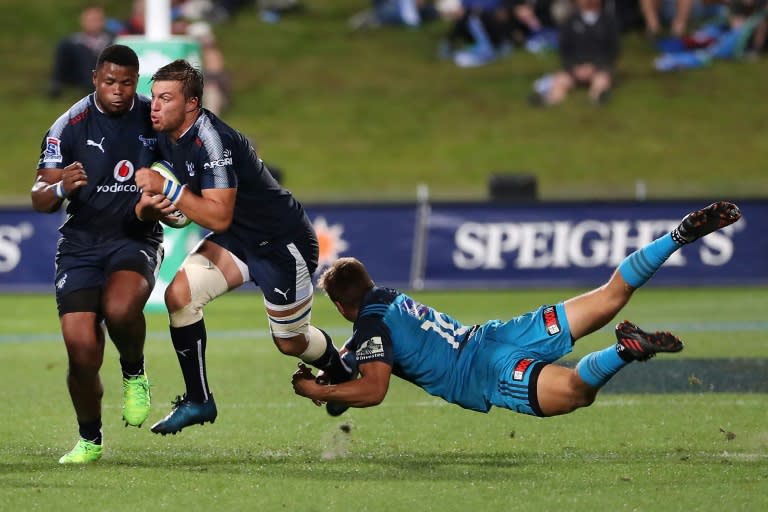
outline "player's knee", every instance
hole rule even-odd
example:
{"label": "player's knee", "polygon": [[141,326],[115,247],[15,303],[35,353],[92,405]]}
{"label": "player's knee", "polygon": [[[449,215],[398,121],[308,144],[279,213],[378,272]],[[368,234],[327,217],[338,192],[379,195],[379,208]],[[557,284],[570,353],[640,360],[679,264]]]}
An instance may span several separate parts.
{"label": "player's knee", "polygon": [[168,311],[172,313],[179,310],[189,303],[189,290],[185,283],[183,285],[179,280],[175,279],[166,287],[164,294],[164,302]]}
{"label": "player's knee", "polygon": [[103,362],[103,351],[97,346],[91,346],[84,344],[77,344],[71,343],[67,345],[68,361],[68,371],[71,376],[81,379],[90,378],[98,374]]}
{"label": "player's knee", "polygon": [[129,325],[133,323],[143,315],[143,307],[130,300],[109,300],[104,303],[103,309],[104,318],[108,326],[115,327]]}
{"label": "player's knee", "polygon": [[571,411],[574,410],[592,405],[595,401],[598,390],[585,384],[583,380],[579,377],[577,372],[573,371],[569,379]]}
{"label": "player's knee", "polygon": [[[286,355],[298,356],[302,354],[307,347],[311,316],[312,299],[300,304],[293,304],[285,306],[280,306],[265,302],[271,334],[274,342],[280,352]],[[287,314],[282,314],[286,311],[291,311]]]}
{"label": "player's knee", "polygon": [[194,324],[203,318],[203,307],[213,299],[227,292],[228,286],[225,277],[219,268],[204,256],[198,253],[194,253],[188,257],[182,265],[186,280],[175,279],[165,291],[165,301],[169,314],[170,324],[174,327],[182,327]]}
{"label": "player's knee", "polygon": [[304,350],[305,340],[303,335],[299,335],[289,338],[280,338],[273,335],[273,341],[280,352],[285,355],[298,357]]}

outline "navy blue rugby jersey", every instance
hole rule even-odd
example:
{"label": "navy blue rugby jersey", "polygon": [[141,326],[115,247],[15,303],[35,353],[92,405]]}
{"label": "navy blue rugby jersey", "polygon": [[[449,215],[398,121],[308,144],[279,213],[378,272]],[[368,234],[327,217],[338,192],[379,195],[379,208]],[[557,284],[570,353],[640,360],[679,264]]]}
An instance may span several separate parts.
{"label": "navy blue rugby jersey", "polygon": [[72,193],[67,208],[67,219],[59,231],[68,238],[80,237],[86,240],[128,237],[135,238],[146,237],[162,241],[162,228],[158,223],[141,223],[136,219],[134,207],[141,194],[135,182],[135,169],[149,166],[156,158],[156,135],[151,126],[149,98],[137,94],[130,111],[118,116],[106,114],[96,106],[94,94],[90,94],[76,103],[55,121],[43,138],[37,169],[62,169],[76,160],[81,162],[88,177],[88,185]]}
{"label": "navy blue rugby jersey", "polygon": [[258,247],[265,243],[305,229],[308,222],[301,204],[273,178],[247,138],[204,108],[193,125],[174,144],[166,133],[158,133],[158,143],[160,154],[173,165],[175,174],[181,183],[186,184],[190,190],[199,195],[203,189],[224,188],[237,188],[234,216],[228,232],[247,244]]}

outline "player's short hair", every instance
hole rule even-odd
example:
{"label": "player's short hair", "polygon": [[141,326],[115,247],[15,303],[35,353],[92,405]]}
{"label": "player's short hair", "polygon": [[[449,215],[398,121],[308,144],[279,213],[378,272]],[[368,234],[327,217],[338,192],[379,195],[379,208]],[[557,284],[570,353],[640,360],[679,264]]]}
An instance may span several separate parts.
{"label": "player's short hair", "polygon": [[337,260],[327,269],[323,272],[318,281],[318,287],[324,290],[332,301],[341,303],[343,307],[358,307],[365,296],[375,285],[362,262],[352,257],[345,257]]}
{"label": "player's short hair", "polygon": [[100,54],[97,60],[96,69],[99,69],[106,62],[112,63],[120,66],[139,68],[139,60],[137,55],[134,50],[127,46],[119,44],[112,44],[114,45],[107,46]]}
{"label": "player's short hair", "polygon": [[185,100],[193,98],[198,98],[198,106],[202,106],[204,85],[204,80],[202,71],[183,59],[178,59],[158,69],[152,76],[152,81],[177,81],[182,82],[182,90]]}

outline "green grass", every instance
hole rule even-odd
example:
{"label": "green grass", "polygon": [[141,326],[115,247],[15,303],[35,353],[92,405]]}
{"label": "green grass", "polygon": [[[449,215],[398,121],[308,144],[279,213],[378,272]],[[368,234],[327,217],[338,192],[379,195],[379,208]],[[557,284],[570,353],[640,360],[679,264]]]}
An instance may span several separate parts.
{"label": "green grass", "polygon": [[[99,465],[83,468],[60,467],[55,460],[75,442],[76,428],[64,381],[66,357],[59,335],[53,297],[42,295],[2,295],[3,325],[0,343],[2,421],[0,431],[0,510],[269,510],[340,511],[481,510],[638,510],[757,511],[768,507],[767,394],[601,395],[593,406],[567,416],[542,420],[496,409],[486,416],[451,406],[396,378],[383,405],[333,418],[292,392],[289,381],[296,360],[280,355],[267,338],[260,294],[234,293],[207,307],[209,378],[220,409],[216,424],[192,427],[176,436],[157,437],[144,428],[124,428],[120,419],[119,371],[113,346],[108,346],[102,376],[105,383],[104,422],[106,453]],[[686,341],[686,350],[670,358],[768,357],[762,306],[768,299],[767,289],[665,289],[645,287],[620,314],[648,328],[672,329]],[[412,295],[469,323],[494,317],[505,318],[574,294],[578,290],[521,290],[504,292],[417,292]],[[147,368],[153,383],[152,423],[168,412],[170,399],[184,387],[168,337],[165,314],[148,314]],[[341,341],[350,328],[319,295],[312,318]],[[613,333],[603,330],[577,343],[574,358],[612,343]],[[352,427],[349,436],[339,429],[343,423]]]}
{"label": "green grass", "polygon": [[[436,43],[448,28],[441,22],[416,31],[394,29],[360,33],[347,31],[345,19],[362,6],[358,0],[340,0],[333,2],[309,2],[309,12],[274,25],[263,24],[249,7],[233,21],[215,28],[234,82],[234,104],[223,118],[255,140],[263,158],[284,168],[287,184],[303,201],[413,199],[417,183],[428,183],[435,198],[482,199],[487,197],[487,181],[492,172],[531,172],[537,174],[541,199],[632,198],[636,180],[645,180],[650,198],[685,197],[762,197],[768,190],[768,174],[762,171],[768,144],[764,136],[768,115],[762,84],[768,80],[768,68],[761,62],[719,62],[712,68],[662,76],[651,71],[653,52],[639,34],[626,34],[620,70],[621,83],[609,108],[589,108],[584,91],[576,92],[564,107],[548,112],[529,108],[524,102],[533,80],[557,66],[555,55],[534,56],[518,50],[506,60],[476,70],[459,69],[435,58]],[[0,55],[6,68],[0,86],[0,100],[9,107],[10,121],[0,125],[0,151],[4,157],[4,179],[0,184],[0,198],[6,202],[26,202],[42,135],[55,118],[76,99],[76,95],[51,102],[43,98],[54,41],[73,29],[80,1],[57,1],[55,8],[43,1],[2,1],[14,14],[0,19]],[[106,1],[111,14],[124,17],[129,2]]]}

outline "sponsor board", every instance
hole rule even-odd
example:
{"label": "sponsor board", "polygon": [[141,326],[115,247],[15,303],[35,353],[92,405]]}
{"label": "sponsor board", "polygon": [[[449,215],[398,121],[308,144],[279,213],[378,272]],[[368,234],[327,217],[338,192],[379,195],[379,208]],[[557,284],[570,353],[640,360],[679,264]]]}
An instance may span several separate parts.
{"label": "sponsor board", "polygon": [[[617,266],[628,254],[674,228],[685,214],[706,205],[707,201],[666,201],[660,202],[575,203],[538,203],[515,206],[493,203],[431,204],[425,222],[420,224],[417,204],[305,205],[318,236],[320,253],[317,275],[338,257],[354,256],[366,264],[378,285],[415,289],[414,276],[427,288],[491,288],[533,286],[556,287],[569,286],[590,287],[605,283]],[[648,284],[669,286],[748,285],[768,283],[768,240],[759,228],[768,223],[768,201],[737,201],[743,212],[743,220],[683,248],[669,258]],[[43,215],[30,209],[0,209],[0,289],[52,289],[53,259],[63,214]],[[423,255],[423,265],[414,265],[416,249]]]}

